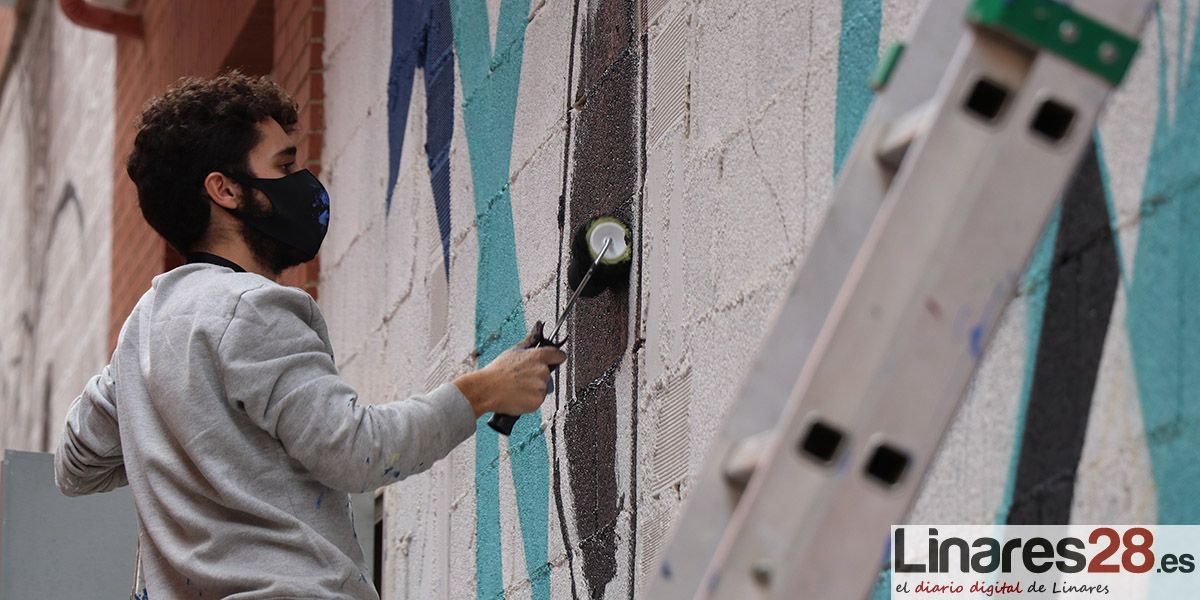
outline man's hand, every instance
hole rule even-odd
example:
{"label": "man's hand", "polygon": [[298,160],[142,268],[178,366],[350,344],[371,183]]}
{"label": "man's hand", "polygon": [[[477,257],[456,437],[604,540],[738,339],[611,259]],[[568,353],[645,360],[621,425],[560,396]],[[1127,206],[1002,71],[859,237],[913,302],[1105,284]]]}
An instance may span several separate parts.
{"label": "man's hand", "polygon": [[559,349],[551,346],[527,348],[540,332],[542,324],[539,322],[526,338],[497,357],[483,369],[458,377],[453,382],[470,402],[477,417],[487,412],[520,415],[537,410],[545,399],[551,366],[560,364],[566,360],[566,354]]}

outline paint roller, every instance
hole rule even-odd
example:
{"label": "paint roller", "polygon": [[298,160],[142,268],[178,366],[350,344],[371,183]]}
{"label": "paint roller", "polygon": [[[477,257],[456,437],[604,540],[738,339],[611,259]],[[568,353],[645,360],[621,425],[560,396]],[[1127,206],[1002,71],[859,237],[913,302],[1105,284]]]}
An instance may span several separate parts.
{"label": "paint roller", "polygon": [[[580,296],[595,297],[605,289],[617,287],[627,282],[631,264],[632,248],[632,235],[630,227],[620,219],[610,216],[602,216],[591,221],[577,231],[572,244],[572,258],[568,273],[568,283],[574,290],[566,306],[558,318],[548,338],[535,330],[531,343],[526,348],[549,346],[561,347],[567,339],[554,340]],[[488,425],[502,435],[510,435],[519,416],[496,413],[489,419]],[[547,395],[554,392],[554,381],[552,376],[547,385]]]}

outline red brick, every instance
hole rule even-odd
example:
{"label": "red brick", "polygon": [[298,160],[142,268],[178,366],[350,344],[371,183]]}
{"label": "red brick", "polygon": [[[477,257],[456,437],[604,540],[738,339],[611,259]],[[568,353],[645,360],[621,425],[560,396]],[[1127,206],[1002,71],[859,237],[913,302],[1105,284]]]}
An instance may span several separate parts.
{"label": "red brick", "polygon": [[308,45],[307,52],[307,63],[309,68],[312,69],[322,70],[323,61],[324,43],[322,42],[313,41]]}
{"label": "red brick", "polygon": [[324,108],[323,101],[316,101],[310,100],[301,107],[299,118],[299,126],[304,129],[309,130],[318,130],[323,129],[324,119]]}
{"label": "red brick", "polygon": [[310,34],[315,37],[323,37],[325,33],[325,14],[323,6],[315,6],[311,15]]}
{"label": "red brick", "polygon": [[315,70],[308,76],[307,84],[309,88],[310,98],[315,100],[320,99],[324,100],[324,76],[322,71]]}
{"label": "red brick", "polygon": [[323,136],[319,133],[310,133],[301,140],[299,147],[298,160],[301,164],[306,164],[309,160],[319,159],[323,141]]}
{"label": "red brick", "polygon": [[[113,167],[114,173],[112,275],[110,313],[110,346],[114,346],[117,335],[128,312],[148,287],[151,277],[181,260],[144,221],[137,205],[135,188],[125,173],[125,161],[133,145],[134,122],[146,102],[185,75],[212,76],[226,64],[244,64],[247,40],[258,41],[269,31],[275,40],[270,53],[274,78],[295,96],[302,110],[302,141],[307,165],[319,174],[324,114],[323,43],[325,20],[323,0],[224,0],[220,2],[174,2],[170,0],[134,0],[133,7],[145,17],[146,34],[142,39],[117,38],[116,108]],[[315,296],[320,269],[317,260],[288,271],[287,279]],[[274,16],[266,20],[267,10]]]}
{"label": "red brick", "polygon": [[309,15],[305,13],[294,12],[290,22],[281,30],[277,31],[276,38],[276,54],[277,60],[285,55],[289,55],[301,40],[309,35],[305,32],[308,28]]}
{"label": "red brick", "polygon": [[274,78],[285,90],[294,95],[302,85],[307,73],[308,69],[303,63],[302,57],[297,53],[293,51],[277,57],[274,72]]}
{"label": "red brick", "polygon": [[132,307],[147,288],[152,277],[170,266],[167,245],[143,220],[137,205],[135,188],[125,173],[125,161],[132,147],[135,121],[147,100],[160,93],[183,75],[213,75],[222,67],[256,4],[255,0],[225,0],[221,2],[175,2],[168,0],[146,0],[139,9],[147,24],[144,38],[117,38],[116,99],[113,167],[114,171],[112,272],[110,312],[110,347],[114,346],[121,326]]}

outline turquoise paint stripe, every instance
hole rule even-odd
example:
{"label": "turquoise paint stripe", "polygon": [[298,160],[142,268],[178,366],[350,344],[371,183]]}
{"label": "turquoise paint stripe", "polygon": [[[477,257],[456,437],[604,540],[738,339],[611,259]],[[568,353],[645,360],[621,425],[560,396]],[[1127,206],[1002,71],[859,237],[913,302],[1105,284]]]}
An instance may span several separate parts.
{"label": "turquoise paint stripe", "polygon": [[[454,0],[452,18],[463,93],[464,124],[471,166],[479,247],[476,298],[476,345],[482,366],[525,337],[525,317],[517,265],[515,234],[508,181],[529,0],[502,0],[493,52],[485,0]],[[549,600],[548,538],[549,532],[549,456],[538,418],[520,418],[510,439],[511,460],[525,560],[534,600]],[[482,599],[503,598],[503,552],[500,534],[498,435],[481,418],[476,427],[476,597]]]}
{"label": "turquoise paint stripe", "polygon": [[454,43],[459,59],[460,80],[464,91],[464,96],[475,92],[486,78],[492,56],[491,37],[488,22],[486,0],[452,0],[452,17],[454,33]]}
{"label": "turquoise paint stripe", "polygon": [[[1194,500],[1200,492],[1200,464],[1194,460],[1200,453],[1200,403],[1196,402],[1200,381],[1200,313],[1195,306],[1200,295],[1200,120],[1195,117],[1200,106],[1200,37],[1194,37],[1186,67],[1182,50],[1177,56],[1179,64],[1174,73],[1176,88],[1174,119],[1168,107],[1168,52],[1160,52],[1157,119],[1140,208],[1140,225],[1132,275],[1128,289],[1128,309],[1126,320],[1152,473],[1157,487],[1158,521],[1166,525],[1200,522],[1200,504]],[[1161,48],[1166,48],[1162,12],[1156,5],[1155,18]],[[1186,45],[1187,21],[1180,22],[1178,44]],[[1186,9],[1181,8],[1180,17],[1186,19]]]}
{"label": "turquoise paint stripe", "polygon": [[476,445],[476,471],[475,476],[476,500],[476,597],[480,599],[503,598],[500,528],[498,474],[494,468],[481,468],[481,464],[499,456],[498,434],[486,431],[486,422],[482,419],[477,422]]}
{"label": "turquoise paint stripe", "polygon": [[510,438],[510,443],[512,470],[522,536],[527,573],[534,600],[550,600],[550,570],[548,557],[550,490],[548,445],[542,433],[540,415],[518,419]]}
{"label": "turquoise paint stripe", "polygon": [[[1178,23],[1180,24],[1179,42],[1176,46],[1176,72],[1175,77],[1177,84],[1185,81],[1186,77],[1184,68],[1186,63],[1185,51],[1186,49],[1185,27],[1189,23],[1187,13],[1187,0],[1180,0],[1179,5]],[[1156,6],[1156,9],[1161,10],[1161,7]]]}
{"label": "turquoise paint stripe", "polygon": [[868,82],[878,58],[882,13],[881,0],[842,0],[842,6],[838,62],[838,73],[835,115],[834,177],[838,174],[860,126],[868,111],[874,96]]}

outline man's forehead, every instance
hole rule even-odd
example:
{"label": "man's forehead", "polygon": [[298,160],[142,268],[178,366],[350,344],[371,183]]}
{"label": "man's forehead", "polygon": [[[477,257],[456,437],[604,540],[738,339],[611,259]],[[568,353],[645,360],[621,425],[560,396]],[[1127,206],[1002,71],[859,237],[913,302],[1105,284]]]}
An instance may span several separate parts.
{"label": "man's forehead", "polygon": [[282,155],[287,156],[294,156],[296,152],[296,147],[293,139],[283,129],[279,124],[272,119],[268,119],[258,124],[261,139],[255,149],[255,153],[271,158]]}

